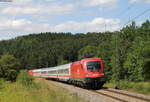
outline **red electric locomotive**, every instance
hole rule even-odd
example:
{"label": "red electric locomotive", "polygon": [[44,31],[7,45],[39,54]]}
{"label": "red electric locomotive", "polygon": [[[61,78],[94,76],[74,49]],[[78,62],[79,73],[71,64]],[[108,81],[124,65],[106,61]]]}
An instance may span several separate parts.
{"label": "red electric locomotive", "polygon": [[79,85],[88,87],[93,88],[98,88],[103,87],[101,86],[105,83],[104,74],[104,66],[103,61],[99,58],[86,58],[88,59],[83,59],[80,61],[72,63],[71,68],[71,77],[70,81],[74,81],[72,83],[78,84]]}
{"label": "red electric locomotive", "polygon": [[84,87],[88,88],[97,89],[101,88],[105,82],[104,73],[104,66],[103,61],[99,58],[87,58],[79,61],[63,65],[62,65],[55,67],[39,69],[34,70],[30,70],[28,71],[29,75],[41,77],[47,78],[51,78],[67,82],[69,83],[78,85]]}

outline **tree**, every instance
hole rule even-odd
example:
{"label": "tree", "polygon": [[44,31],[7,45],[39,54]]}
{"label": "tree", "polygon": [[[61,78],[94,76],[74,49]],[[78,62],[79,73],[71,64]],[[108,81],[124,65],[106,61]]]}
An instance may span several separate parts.
{"label": "tree", "polygon": [[19,72],[19,65],[20,65],[16,58],[13,56],[9,54],[4,54],[6,55],[1,56],[0,61],[0,77],[5,79],[6,80],[11,81],[15,81]]}
{"label": "tree", "polygon": [[127,70],[126,78],[127,76],[129,80],[134,81],[138,81],[149,80],[150,78],[150,72],[149,68],[150,60],[150,43],[149,41],[145,41],[140,37],[138,37],[135,41],[132,47],[132,51],[128,53],[127,58],[127,59],[124,64],[124,66]]}
{"label": "tree", "polygon": [[97,48],[97,47],[89,45],[87,46],[86,46],[83,48],[79,50],[79,59],[85,58],[92,57],[96,56]]}
{"label": "tree", "polygon": [[110,55],[111,62],[112,72],[112,77],[115,82],[117,87],[120,87],[119,84],[120,79],[122,79],[121,75],[122,71],[121,73],[122,67],[122,65],[121,67],[123,60],[122,62],[121,55],[121,49],[122,51],[121,44],[122,46],[121,41],[121,40],[119,36],[120,34],[120,32],[116,32],[112,37],[111,43],[112,49],[111,48],[112,52],[112,55]]}
{"label": "tree", "polygon": [[[112,71],[113,79],[116,80],[123,80],[128,77],[129,66],[134,69],[132,62],[133,60],[136,61],[136,66],[138,66],[138,61],[141,61],[134,57],[137,56],[145,56],[141,58],[143,58],[142,67],[141,67],[143,71],[144,79],[148,79],[150,75],[149,72],[150,56],[147,49],[144,53],[144,51],[140,49],[136,43],[140,46],[142,46],[138,41],[134,41],[139,38],[143,40],[142,41],[141,43],[145,43],[149,41],[150,41],[150,23],[148,20],[145,22],[140,26],[136,26],[135,22],[132,22],[132,24],[125,27],[120,31],[114,32],[108,32],[102,33],[90,32],[85,34],[81,33],[80,34],[62,33],[53,33],[49,32],[37,34],[32,34],[4,41],[0,41],[0,56],[6,53],[8,53],[12,55],[20,61],[21,65],[22,68],[27,69],[33,69],[49,67],[57,66],[59,64],[63,64],[76,61],[83,58],[88,57],[99,57],[103,59],[105,63],[105,71],[109,73],[108,74]],[[10,73],[14,73],[13,71]],[[137,53],[137,55],[134,54]]]}

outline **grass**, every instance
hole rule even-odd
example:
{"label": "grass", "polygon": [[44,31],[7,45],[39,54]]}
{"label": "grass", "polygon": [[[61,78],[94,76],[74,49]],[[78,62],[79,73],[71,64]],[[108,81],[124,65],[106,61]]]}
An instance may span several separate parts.
{"label": "grass", "polygon": [[0,81],[0,83],[4,83],[2,84],[0,84],[0,102],[81,102],[81,99],[78,98],[67,92],[61,88],[52,83],[50,83],[42,79],[35,79],[33,83],[35,84],[27,85],[20,82],[22,81],[18,81],[13,83],[2,81]]}
{"label": "grass", "polygon": [[[150,82],[134,82],[124,81],[120,81],[120,88],[125,90],[135,92],[144,94],[149,95],[150,95]],[[106,82],[105,87],[109,87],[114,88],[115,87],[115,83],[112,81],[111,81],[107,83]]]}

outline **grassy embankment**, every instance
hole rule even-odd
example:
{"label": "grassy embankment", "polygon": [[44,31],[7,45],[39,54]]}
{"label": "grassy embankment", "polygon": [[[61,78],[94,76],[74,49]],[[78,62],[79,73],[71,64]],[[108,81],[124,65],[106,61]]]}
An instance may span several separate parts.
{"label": "grassy embankment", "polygon": [[[150,95],[150,82],[134,82],[124,81],[120,81],[120,88],[125,90],[135,92],[144,94],[149,95]],[[105,87],[109,87],[114,88],[115,87],[115,83],[112,81],[109,82],[104,85]]]}
{"label": "grassy embankment", "polygon": [[24,74],[20,75],[16,82],[12,83],[1,80],[0,81],[0,102],[80,102],[81,100],[75,96],[68,93],[66,91],[52,83],[47,83],[47,81],[39,79],[33,80],[34,79]]}

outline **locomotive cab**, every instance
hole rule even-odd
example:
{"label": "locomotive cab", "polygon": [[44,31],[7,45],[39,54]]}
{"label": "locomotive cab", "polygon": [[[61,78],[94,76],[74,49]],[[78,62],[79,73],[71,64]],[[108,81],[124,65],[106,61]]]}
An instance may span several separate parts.
{"label": "locomotive cab", "polygon": [[97,59],[87,59],[82,61],[83,65],[84,65],[85,73],[85,79],[84,79],[86,84],[91,87],[96,88],[96,89],[102,87],[105,82],[104,71],[104,66],[103,61],[99,58],[95,58]]}
{"label": "locomotive cab", "polygon": [[103,72],[104,74],[102,67],[102,65],[100,61],[88,61],[90,62],[86,62],[86,69],[87,73],[86,71],[86,77],[97,78],[95,77],[100,77],[104,75]]}

